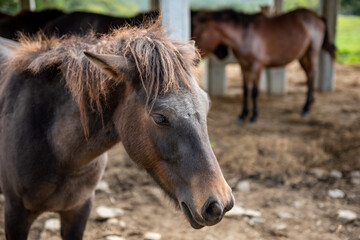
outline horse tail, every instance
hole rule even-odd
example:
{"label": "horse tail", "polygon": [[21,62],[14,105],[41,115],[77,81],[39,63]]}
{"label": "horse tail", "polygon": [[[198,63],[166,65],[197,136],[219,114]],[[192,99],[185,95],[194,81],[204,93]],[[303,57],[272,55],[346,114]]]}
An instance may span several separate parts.
{"label": "horse tail", "polygon": [[330,42],[329,37],[328,31],[328,27],[326,19],[323,16],[322,19],[323,23],[324,21],[325,27],[325,33],[323,42],[322,47],[322,49],[326,50],[330,55],[332,59],[335,59],[335,52],[336,48],[334,44]]}

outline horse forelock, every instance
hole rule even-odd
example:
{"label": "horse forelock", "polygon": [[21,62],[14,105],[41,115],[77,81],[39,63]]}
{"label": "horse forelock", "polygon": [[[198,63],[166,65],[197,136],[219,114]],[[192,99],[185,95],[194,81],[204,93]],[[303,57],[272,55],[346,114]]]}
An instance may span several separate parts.
{"label": "horse forelock", "polygon": [[[156,99],[159,94],[177,90],[184,84],[190,88],[189,79],[196,62],[194,58],[199,56],[196,50],[192,45],[180,43],[169,39],[164,32],[158,21],[157,23],[141,28],[126,27],[114,30],[110,33],[97,38],[93,32],[83,37],[77,36],[67,36],[60,38],[46,37],[41,32],[35,37],[31,38],[24,36],[20,36],[20,45],[6,64],[6,72],[22,72],[27,71],[35,75],[45,72],[52,67],[58,68],[62,75],[66,86],[71,94],[77,101],[80,109],[81,119],[87,135],[87,125],[86,112],[89,108],[93,111],[98,111],[102,114],[102,103],[111,87],[125,80],[124,77],[120,79],[113,79],[99,69],[86,58],[82,51],[86,50],[100,54],[113,54],[123,56],[135,63],[136,78],[139,78],[147,96],[147,104],[150,99]],[[134,82],[139,79],[129,79]]]}

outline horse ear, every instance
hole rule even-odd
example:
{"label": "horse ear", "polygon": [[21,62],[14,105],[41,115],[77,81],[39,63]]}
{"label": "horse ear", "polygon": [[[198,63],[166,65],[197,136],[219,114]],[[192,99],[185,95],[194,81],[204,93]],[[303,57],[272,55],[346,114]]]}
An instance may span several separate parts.
{"label": "horse ear", "polygon": [[94,64],[102,70],[114,78],[118,78],[132,71],[132,67],[130,63],[125,57],[111,54],[97,54],[86,51],[84,51],[85,56]]}

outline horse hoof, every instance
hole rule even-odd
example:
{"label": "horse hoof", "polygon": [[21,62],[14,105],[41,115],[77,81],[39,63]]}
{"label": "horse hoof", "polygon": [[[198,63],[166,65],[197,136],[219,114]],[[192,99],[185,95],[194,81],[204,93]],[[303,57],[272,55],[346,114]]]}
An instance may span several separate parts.
{"label": "horse hoof", "polygon": [[307,111],[303,111],[302,113],[302,117],[309,117],[310,116],[310,112],[308,109]]}
{"label": "horse hoof", "polygon": [[257,121],[257,119],[250,119],[250,124],[255,124]]}
{"label": "horse hoof", "polygon": [[236,122],[238,125],[244,125],[245,123],[245,119],[241,118],[238,118]]}

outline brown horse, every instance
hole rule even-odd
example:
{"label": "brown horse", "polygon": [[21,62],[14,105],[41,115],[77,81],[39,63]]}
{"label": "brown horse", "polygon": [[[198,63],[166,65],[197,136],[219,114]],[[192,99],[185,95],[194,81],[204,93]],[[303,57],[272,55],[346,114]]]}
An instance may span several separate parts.
{"label": "brown horse", "polygon": [[192,26],[192,36],[196,40],[196,44],[199,48],[203,57],[213,52],[217,55],[223,56],[227,54],[220,51],[225,50],[224,46],[231,48],[235,56],[241,67],[244,81],[243,87],[244,91],[243,110],[239,117],[239,122],[243,122],[246,118],[249,112],[248,103],[248,89],[252,87],[252,93],[253,109],[250,121],[255,122],[258,114],[257,107],[258,86],[261,72],[264,67],[272,67],[285,65],[296,59],[298,59],[307,76],[307,84],[308,90],[306,99],[302,114],[307,116],[310,112],[310,108],[311,104],[314,100],[313,93],[313,84],[316,65],[318,61],[319,53],[322,48],[329,52],[332,57],[334,57],[335,46],[330,43],[327,34],[326,25],[323,19],[314,12],[306,9],[300,9],[275,17],[267,17],[260,13],[251,15],[232,11],[233,10],[213,11],[200,11],[193,17]]}
{"label": "brown horse", "polygon": [[5,229],[7,240],[26,240],[31,223],[44,211],[53,211],[60,214],[62,239],[81,240],[94,196],[94,188],[102,175],[107,161],[106,151],[121,140],[130,157],[150,174],[167,194],[184,212],[192,227],[199,228],[215,224],[221,220],[225,212],[232,208],[234,202],[231,190],[224,178],[210,144],[207,131],[207,116],[209,101],[205,92],[200,89],[192,74],[193,64],[197,54],[193,45],[179,43],[168,39],[158,24],[144,29],[121,29],[99,38],[93,36],[45,39],[31,40],[22,37],[19,44],[0,41],[0,46],[7,49],[0,70],[0,184],[5,197]]}
{"label": "brown horse", "polygon": [[102,34],[109,33],[112,29],[122,27],[127,25],[134,26],[140,26],[142,23],[147,22],[151,19],[156,19],[159,15],[159,11],[152,11],[148,12],[142,13],[130,18],[118,17],[109,16],[101,14],[86,12],[75,12],[65,15],[53,20],[46,24],[43,30],[46,35],[50,36],[54,35],[61,36],[69,34],[73,34],[84,35],[91,31]]}
{"label": "brown horse", "polygon": [[13,16],[4,17],[0,19],[0,36],[10,39],[16,39],[18,31],[24,33],[28,35],[35,34],[45,26],[48,22],[57,18],[61,16],[65,15],[65,13],[59,10],[53,9],[47,9],[49,10],[38,11],[40,12],[23,11]]}

